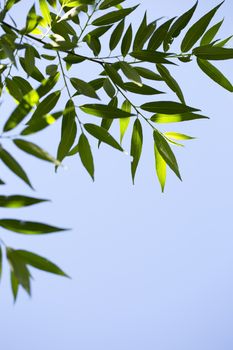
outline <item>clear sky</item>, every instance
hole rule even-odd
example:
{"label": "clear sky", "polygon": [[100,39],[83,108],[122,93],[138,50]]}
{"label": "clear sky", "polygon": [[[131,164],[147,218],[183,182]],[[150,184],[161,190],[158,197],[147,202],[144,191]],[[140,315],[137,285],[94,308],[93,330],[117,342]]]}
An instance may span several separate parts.
{"label": "clear sky", "polygon": [[[198,70],[195,63],[173,68],[173,73],[184,90],[188,104],[202,108],[202,113],[211,116],[211,120],[162,127],[168,131],[178,130],[199,138],[194,141],[189,141],[184,149],[177,149],[176,153],[183,179],[182,183],[169,171],[165,194],[161,194],[155,175],[151,136],[148,131],[135,186],[131,185],[129,157],[103,145],[99,151],[94,151],[96,163],[96,183],[92,182],[80,164],[78,157],[64,161],[68,170],[61,169],[56,176],[52,167],[32,158],[21,156],[39,196],[52,199],[52,203],[15,211],[1,210],[2,216],[42,221],[74,229],[68,232],[44,237],[26,237],[1,231],[1,236],[13,247],[32,250],[54,261],[72,276],[72,281],[33,270],[34,281],[32,285],[33,294],[31,299],[21,290],[17,303],[13,306],[8,279],[8,270],[4,269],[3,283],[0,289],[0,339],[1,349],[8,350],[74,349],[89,350],[221,350],[231,350],[233,346],[232,324],[233,320],[233,237],[232,204],[233,191],[232,180],[232,117],[233,104],[232,95],[211,81]],[[178,2],[172,0],[154,1],[144,0],[132,19],[135,25],[147,8],[150,21],[164,15],[170,17],[181,14],[192,5],[193,1],[182,0]],[[225,18],[221,37],[232,35],[233,5],[232,0],[226,0],[215,20]],[[38,136],[38,143],[48,150],[55,150],[56,145],[52,139],[56,128]],[[12,193],[33,194],[14,178],[11,174],[8,179]],[[195,19],[217,4],[216,0],[201,1]],[[233,82],[232,61],[217,64]],[[135,4],[135,0],[128,0],[128,4]],[[1,190],[9,194],[9,187]]]}

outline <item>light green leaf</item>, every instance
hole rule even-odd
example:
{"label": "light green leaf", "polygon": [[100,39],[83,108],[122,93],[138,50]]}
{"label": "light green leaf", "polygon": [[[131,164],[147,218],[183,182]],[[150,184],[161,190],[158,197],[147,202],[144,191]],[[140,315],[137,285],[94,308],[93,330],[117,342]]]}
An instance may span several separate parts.
{"label": "light green leaf", "polygon": [[15,301],[16,301],[18,293],[19,285],[18,281],[13,270],[12,269],[10,273],[11,283],[11,288],[14,300]]}
{"label": "light green leaf", "polygon": [[129,91],[136,94],[143,95],[148,95],[146,96],[158,94],[163,94],[164,92],[157,90],[152,87],[148,85],[143,84],[140,86],[139,86],[134,83],[129,82],[124,84],[125,90]]}
{"label": "light green leaf", "polygon": [[[124,136],[128,128],[130,122],[130,118],[121,118],[119,119],[120,127],[120,143],[122,143]],[[132,107],[128,100],[125,100],[122,105],[122,110],[127,112],[130,113],[131,113],[131,107]]]}
{"label": "light green leaf", "polygon": [[151,37],[148,44],[147,50],[152,50],[150,51],[156,50],[158,49],[165,39],[167,35],[167,33],[172,22],[174,21],[175,17],[171,19],[170,19],[157,28]]}
{"label": "light green leaf", "polygon": [[195,137],[191,137],[191,136],[180,133],[174,132],[165,132],[164,135],[165,136],[168,138],[170,138],[176,140],[191,140],[195,139]]}
{"label": "light green leaf", "polygon": [[103,118],[113,119],[118,118],[127,118],[133,116],[133,114],[123,111],[122,110],[115,107],[110,106],[106,105],[98,104],[87,104],[79,107],[84,112],[88,114]]}
{"label": "light green leaf", "polygon": [[18,287],[18,284],[22,286],[30,296],[31,292],[30,287],[30,273],[27,267],[23,261],[19,258],[13,249],[9,248],[7,248],[7,259],[10,265],[12,273],[12,276],[15,280],[13,284],[12,285],[12,290],[14,295],[14,299],[16,299]]}
{"label": "light green leaf", "polygon": [[41,116],[48,114],[56,105],[61,95],[61,91],[59,90],[48,95],[38,104],[36,109],[27,124],[30,125],[34,123],[38,120],[41,119]]}
{"label": "light green leaf", "polygon": [[174,154],[171,149],[168,143],[164,137],[159,131],[155,130],[154,131],[154,138],[155,144],[159,153],[164,160],[171,169],[173,170],[180,180],[181,180],[181,178],[178,165]]}
{"label": "light green leaf", "polygon": [[159,113],[154,115],[150,118],[150,120],[156,123],[173,123],[189,121],[203,119],[209,119],[208,117],[198,114],[191,113],[189,112],[190,113],[174,114],[163,114]]}
{"label": "light green leaf", "polygon": [[164,192],[165,185],[166,183],[166,179],[167,165],[165,161],[162,156],[161,156],[155,143],[154,142],[154,147],[155,163],[156,171],[158,179],[160,183],[162,192]]}
{"label": "light green leaf", "polygon": [[90,84],[80,79],[76,78],[71,78],[70,81],[73,86],[79,93],[92,98],[99,99],[99,98],[94,89]]}

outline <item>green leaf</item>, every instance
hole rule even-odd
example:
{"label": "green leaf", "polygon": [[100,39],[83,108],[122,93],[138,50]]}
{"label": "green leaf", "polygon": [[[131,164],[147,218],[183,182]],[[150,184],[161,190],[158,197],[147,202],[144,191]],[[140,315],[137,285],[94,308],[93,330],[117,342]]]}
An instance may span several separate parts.
{"label": "green leaf", "polygon": [[143,84],[144,85],[139,86],[134,83],[129,82],[124,84],[125,90],[129,91],[136,94],[145,95],[163,94],[164,92],[158,90],[153,88],[153,87]]}
{"label": "green leaf", "polygon": [[11,154],[1,147],[0,148],[0,158],[3,162],[14,174],[20,178],[33,189],[33,188],[27,175],[21,166],[11,155]]}
{"label": "green leaf", "polygon": [[152,121],[156,123],[173,123],[189,121],[201,119],[209,119],[208,117],[198,114],[191,113],[175,114],[163,114],[159,113],[154,115],[149,119]]}
{"label": "green leaf", "polygon": [[198,47],[193,50],[193,54],[197,57],[202,59],[211,60],[224,60],[233,59],[233,49],[213,46],[200,46],[202,47]]}
{"label": "green leaf", "polygon": [[121,38],[124,30],[125,22],[123,19],[116,27],[112,33],[111,37],[110,38],[109,47],[112,52],[116,47],[120,41]]}
{"label": "green leaf", "polygon": [[153,101],[155,102],[151,102],[143,104],[140,108],[146,111],[151,112],[165,114],[180,114],[189,112],[198,111],[199,110],[188,106],[184,104],[171,101]]}
{"label": "green leaf", "polygon": [[75,106],[72,100],[69,100],[66,105],[65,110],[63,114],[62,126],[61,139],[58,148],[57,155],[57,159],[61,162],[68,154],[75,141],[77,131],[76,118]]}
{"label": "green leaf", "polygon": [[61,112],[58,112],[51,114],[42,115],[40,119],[39,118],[32,123],[21,132],[21,135],[29,135],[36,132],[40,131],[49,126],[53,124],[61,117],[64,112],[60,111]]}
{"label": "green leaf", "polygon": [[122,147],[120,145],[112,136],[106,129],[100,126],[88,123],[89,124],[84,124],[84,127],[87,132],[96,138],[100,141],[105,143],[109,145],[118,150],[123,151]]}
{"label": "green leaf", "polygon": [[136,84],[139,86],[142,86],[142,82],[139,74],[131,65],[124,61],[120,61],[119,64],[120,68],[126,77],[131,80]]}
{"label": "green leaf", "polygon": [[127,16],[137,8],[137,6],[135,6],[131,8],[122,9],[115,11],[110,12],[98,18],[92,22],[92,25],[97,26],[102,26],[114,23],[119,21],[123,19]]}
{"label": "green leaf", "polygon": [[165,136],[170,139],[170,138],[176,140],[192,140],[196,138],[194,137],[192,137],[188,135],[180,133],[174,132],[165,132],[164,135]]}
{"label": "green leaf", "polygon": [[51,20],[50,11],[46,0],[39,0],[40,9],[44,19],[45,20],[47,25],[50,25],[51,24]]}
{"label": "green leaf", "polygon": [[16,298],[18,288],[18,284],[22,286],[30,296],[31,293],[30,288],[30,273],[27,267],[24,263],[18,256],[14,249],[8,248],[7,249],[7,258],[11,268],[12,274],[14,277],[16,281],[14,281],[14,288],[12,288],[12,289],[14,296],[15,300]]}
{"label": "green leaf", "polygon": [[13,270],[12,269],[10,274],[11,280],[11,288],[14,299],[14,301],[16,301],[18,292],[19,284],[17,279]]}
{"label": "green leaf", "polygon": [[70,81],[73,86],[79,93],[92,98],[99,99],[99,98],[94,89],[90,84],[80,79],[76,78],[71,78]]}
{"label": "green leaf", "polygon": [[52,163],[56,165],[60,165],[60,162],[57,160],[47,152],[37,145],[31,142],[20,139],[14,139],[14,144],[20,149],[28,154],[29,154],[38,158]]}
{"label": "green leaf", "polygon": [[173,21],[174,21],[175,17],[171,19],[170,19],[164,23],[159,27],[156,30],[151,37],[149,42],[148,45],[147,50],[151,50],[152,51],[158,49],[165,39],[170,26]]}
{"label": "green leaf", "polygon": [[86,104],[82,106],[80,106],[80,108],[81,110],[86,113],[92,115],[103,118],[113,119],[120,118],[127,118],[133,116],[133,114],[123,111],[122,110],[115,107],[110,106],[106,105],[98,104]]}
{"label": "green leaf", "polygon": [[185,104],[185,100],[181,89],[178,83],[177,82],[171,75],[167,68],[162,65],[157,65],[157,69],[159,73],[165,82],[172,91],[174,91],[182,103]]}
{"label": "green leaf", "polygon": [[201,40],[200,45],[200,46],[204,46],[210,44],[215,37],[219,30],[224,20],[223,20],[219,22],[210,28],[204,35]]}
{"label": "green leaf", "polygon": [[124,57],[128,54],[129,51],[131,46],[133,33],[132,30],[132,25],[130,24],[123,38],[121,46],[121,52]]}
{"label": "green leaf", "polygon": [[25,207],[40,203],[49,201],[45,199],[34,198],[32,197],[18,195],[6,196],[1,195],[0,198],[0,207],[11,208],[18,208]]}
{"label": "green leaf", "polygon": [[26,47],[25,54],[25,66],[27,71],[29,75],[34,71],[35,67],[35,57],[33,48],[29,45]]}
{"label": "green leaf", "polygon": [[181,181],[181,178],[177,162],[173,152],[172,151],[168,143],[164,137],[159,131],[155,130],[154,131],[154,138],[155,144],[159,153],[164,160],[167,164],[174,172]]}
{"label": "green leaf", "polygon": [[42,82],[44,78],[43,74],[40,71],[36,66],[34,66],[34,70],[31,72],[27,70],[28,68],[28,67],[26,63],[24,58],[22,57],[20,57],[19,60],[22,67],[25,72],[32,78],[39,82]]}
{"label": "green leaf", "polygon": [[173,24],[170,29],[168,33],[168,37],[170,38],[174,38],[178,37],[183,29],[187,26],[191,19],[197,7],[198,3],[198,0],[191,9],[190,9],[178,18]]}
{"label": "green leaf", "polygon": [[131,56],[139,60],[145,62],[143,61],[154,63],[174,64],[165,58],[169,56],[169,55],[165,53],[161,52],[157,52],[150,50],[143,50],[139,51],[135,51],[130,53],[130,57]]}
{"label": "green leaf", "polygon": [[167,164],[166,163],[162,156],[161,156],[155,143],[154,142],[154,147],[155,163],[156,171],[158,179],[160,183],[162,192],[164,192],[164,190],[166,182]]}
{"label": "green leaf", "polygon": [[104,82],[103,88],[110,98],[113,98],[115,96],[116,92],[116,91],[113,85],[109,79],[107,77]]}
{"label": "green leaf", "polygon": [[29,221],[25,221],[14,219],[0,219],[0,227],[13,232],[22,234],[31,235],[46,234],[63,231],[68,230],[66,229],[60,228],[53,226],[47,225],[43,223],[33,222]]}
{"label": "green leaf", "polygon": [[109,64],[105,64],[104,67],[106,73],[112,81],[112,82],[118,86],[122,87],[122,88],[124,87],[124,83],[121,77],[117,71],[114,67],[113,65]]}
{"label": "green leaf", "polygon": [[59,90],[48,95],[38,104],[36,109],[27,124],[30,125],[35,122],[39,119],[41,119],[41,116],[45,115],[51,111],[56,105],[61,95],[61,91]]}
{"label": "green leaf", "polygon": [[94,165],[93,158],[90,145],[86,136],[82,133],[79,139],[78,147],[79,151],[80,158],[83,165],[87,171],[94,181]]}
{"label": "green leaf", "polygon": [[182,42],[181,47],[182,52],[186,52],[190,50],[201,37],[203,35],[212,19],[219,8],[223,3],[222,1],[221,3],[210,11],[200,19],[191,26],[191,27],[186,34]]}
{"label": "green leaf", "polygon": [[47,259],[34,253],[28,251],[22,250],[15,250],[16,253],[24,262],[27,265],[33,266],[33,267],[43,271],[66,277],[68,277],[68,275],[62,271],[59,267]]}
{"label": "green leaf", "polygon": [[199,66],[202,71],[214,81],[221,86],[227,90],[231,92],[233,92],[233,86],[229,80],[215,67],[209,62],[205,60],[199,59],[197,59],[198,66]]}
{"label": "green leaf", "polygon": [[134,183],[136,172],[139,162],[141,155],[143,143],[143,133],[141,124],[139,119],[136,119],[134,123],[131,141],[131,151],[130,153],[133,158],[133,159],[131,163],[131,171],[133,183]]}
{"label": "green leaf", "polygon": [[100,4],[99,8],[102,10],[104,10],[117,5],[123,2],[124,1],[126,0],[105,0]]}
{"label": "green leaf", "polygon": [[[130,118],[121,118],[119,119],[120,127],[120,143],[122,143],[124,136],[128,128],[130,122]],[[125,100],[122,105],[122,110],[127,112],[130,113],[131,113],[131,105],[129,101],[127,100]]]}
{"label": "green leaf", "polygon": [[149,80],[161,81],[163,80],[161,76],[158,74],[154,72],[149,69],[142,67],[135,67],[135,71],[136,69],[137,71],[141,77],[142,77]]}

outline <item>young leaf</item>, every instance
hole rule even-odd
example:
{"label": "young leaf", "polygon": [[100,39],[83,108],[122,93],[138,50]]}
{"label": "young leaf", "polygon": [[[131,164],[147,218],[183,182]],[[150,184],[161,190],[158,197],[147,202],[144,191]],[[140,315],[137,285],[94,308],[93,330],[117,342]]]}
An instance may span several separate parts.
{"label": "young leaf", "polygon": [[165,39],[168,31],[171,24],[174,20],[176,18],[171,18],[173,19],[170,19],[164,23],[159,27],[156,30],[151,37],[148,44],[147,50],[149,50],[153,51],[158,49]]}
{"label": "young leaf", "polygon": [[143,133],[141,124],[139,119],[136,119],[134,123],[131,141],[131,151],[130,153],[133,158],[132,162],[131,163],[131,171],[133,183],[135,178],[136,172],[141,155],[143,142]]}
{"label": "young leaf", "polygon": [[169,31],[168,36],[168,37],[173,38],[174,38],[178,37],[183,29],[187,26],[191,19],[197,7],[198,3],[198,0],[191,9],[190,9],[182,15],[174,22]]}
{"label": "young leaf", "polygon": [[165,161],[162,156],[161,156],[155,143],[154,142],[154,147],[155,163],[156,171],[158,179],[160,183],[162,192],[164,192],[165,185],[166,181],[166,175],[167,165]]}
{"label": "young leaf", "polygon": [[151,102],[143,104],[140,108],[146,111],[151,112],[165,114],[180,114],[190,112],[194,112],[199,110],[188,106],[184,104],[171,101],[154,101],[156,102]]}
{"label": "young leaf", "polygon": [[120,60],[119,65],[120,67],[125,76],[139,86],[142,86],[142,84],[140,76],[136,70],[129,64],[127,62],[121,61]]}
{"label": "young leaf", "polygon": [[205,60],[201,59],[197,59],[198,66],[199,66],[202,71],[214,81],[221,86],[227,90],[231,92],[233,92],[233,86],[227,78],[214,66],[209,62]]}
{"label": "young leaf", "polygon": [[11,155],[11,154],[1,147],[0,148],[0,158],[3,162],[14,174],[20,178],[33,189],[33,188],[27,175],[21,166]]}
{"label": "young leaf", "polygon": [[93,180],[94,182],[94,165],[93,158],[90,145],[86,136],[82,133],[79,139],[78,147],[79,151],[80,158],[83,165],[86,169]]}
{"label": "young leaf", "polygon": [[177,82],[171,75],[167,68],[160,64],[160,66],[158,63],[157,68],[157,69],[159,73],[165,82],[172,91],[174,91],[182,103],[185,104],[185,100],[181,89],[178,83]]}
{"label": "young leaf", "polygon": [[28,251],[22,250],[15,250],[16,253],[24,263],[40,270],[44,271],[58,275],[66,277],[68,277],[68,275],[62,271],[59,267],[47,259],[34,253]]}
{"label": "young leaf", "polygon": [[186,52],[190,50],[201,37],[203,35],[212,19],[219,8],[223,3],[222,1],[221,3],[210,11],[195,23],[193,24],[186,34],[182,42],[181,47],[182,52]]}
{"label": "young leaf", "polygon": [[155,130],[154,131],[154,138],[155,144],[161,156],[170,168],[173,170],[180,180],[181,180],[181,177],[179,171],[178,165],[175,157],[168,143],[164,137],[159,131]]}
{"label": "young leaf", "polygon": [[135,67],[135,71],[136,69],[137,71],[141,77],[142,77],[149,80],[161,81],[163,80],[161,76],[158,74],[154,72],[149,69],[142,67]]}
{"label": "young leaf", "polygon": [[190,113],[174,114],[162,114],[160,113],[156,114],[150,118],[150,120],[156,123],[173,123],[189,121],[203,119],[209,119],[208,117],[198,114],[191,113],[189,112]]}
{"label": "young leaf", "polygon": [[63,231],[68,230],[66,229],[60,228],[53,226],[47,225],[43,223],[34,222],[28,221],[22,221],[15,219],[0,219],[0,227],[13,232],[22,234],[31,235],[46,234]]}
{"label": "young leaf", "polygon": [[165,58],[169,56],[169,55],[165,53],[161,52],[157,52],[150,50],[142,50],[140,51],[135,51],[130,53],[131,56],[141,61],[144,61],[154,63],[159,63],[170,64],[174,64]]}
{"label": "young leaf", "polygon": [[176,140],[191,140],[195,139],[195,137],[191,137],[191,136],[180,133],[174,132],[165,132],[164,135],[165,136],[170,139],[170,138]]}
{"label": "young leaf", "polygon": [[1,195],[0,198],[0,207],[9,208],[18,208],[25,207],[40,203],[48,201],[49,200],[36,198],[31,197],[18,195],[6,196]]}
{"label": "young leaf", "polygon": [[17,279],[13,270],[11,270],[10,274],[11,284],[11,288],[14,300],[15,301],[16,301],[18,293],[19,284]]}
{"label": "young leaf", "polygon": [[108,132],[106,129],[100,126],[93,124],[87,123],[89,124],[84,124],[84,127],[87,132],[96,138],[100,141],[105,143],[109,145],[118,150],[123,151],[122,147],[119,144]]}

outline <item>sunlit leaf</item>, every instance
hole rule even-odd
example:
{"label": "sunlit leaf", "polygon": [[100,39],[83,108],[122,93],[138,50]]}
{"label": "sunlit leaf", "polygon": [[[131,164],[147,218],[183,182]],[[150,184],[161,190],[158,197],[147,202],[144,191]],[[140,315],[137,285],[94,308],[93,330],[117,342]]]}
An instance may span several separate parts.
{"label": "sunlit leaf", "polygon": [[25,207],[40,203],[45,202],[46,202],[49,200],[36,198],[26,196],[18,195],[5,196],[1,195],[0,198],[0,207],[11,208],[18,208]]}

